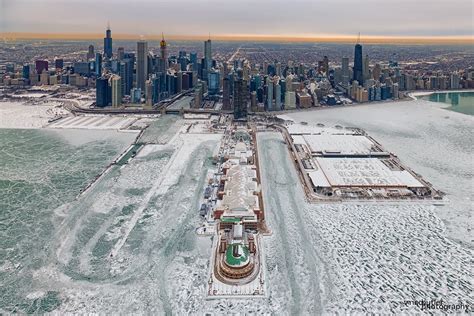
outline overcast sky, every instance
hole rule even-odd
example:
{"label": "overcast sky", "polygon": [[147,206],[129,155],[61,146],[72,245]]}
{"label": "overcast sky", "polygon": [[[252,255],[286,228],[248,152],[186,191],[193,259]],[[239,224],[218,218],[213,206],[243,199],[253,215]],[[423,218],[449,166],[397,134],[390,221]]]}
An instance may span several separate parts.
{"label": "overcast sky", "polygon": [[360,31],[363,35],[414,36],[465,36],[473,34],[473,0],[242,0],[238,1],[222,0],[0,0],[0,32],[61,33],[69,32],[78,33],[101,33],[109,20],[113,32],[124,34],[139,34],[150,35],[164,33],[178,35],[202,35],[210,32],[215,35],[238,34],[265,35],[300,35],[304,36],[323,35],[353,35]]}

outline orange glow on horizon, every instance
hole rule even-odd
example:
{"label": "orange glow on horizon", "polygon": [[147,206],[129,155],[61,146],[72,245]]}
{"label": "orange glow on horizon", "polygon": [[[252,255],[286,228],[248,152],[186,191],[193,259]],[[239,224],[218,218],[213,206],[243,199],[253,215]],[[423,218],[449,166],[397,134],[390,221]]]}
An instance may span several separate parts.
{"label": "orange glow on horizon", "polygon": [[[211,40],[224,41],[239,41],[294,42],[320,42],[343,43],[356,43],[356,36],[340,35],[291,35],[235,34],[220,34],[211,36]],[[361,36],[361,43],[402,44],[474,44],[474,36],[428,36],[424,37],[418,36]],[[94,33],[0,33],[0,38],[6,40],[29,39],[75,40],[99,40],[103,38],[104,34]],[[204,40],[208,39],[208,35],[165,35],[166,40]],[[126,40],[138,40],[141,35],[129,34],[113,34],[113,39]],[[143,37],[148,40],[161,40],[161,34],[157,35],[147,35]]]}

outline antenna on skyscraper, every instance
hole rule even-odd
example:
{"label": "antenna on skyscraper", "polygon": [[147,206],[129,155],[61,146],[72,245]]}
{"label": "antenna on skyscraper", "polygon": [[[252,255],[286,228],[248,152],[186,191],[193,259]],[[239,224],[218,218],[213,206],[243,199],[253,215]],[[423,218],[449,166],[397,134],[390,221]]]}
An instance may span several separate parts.
{"label": "antenna on skyscraper", "polygon": [[357,43],[355,44],[360,44],[360,33],[359,31],[357,39]]}
{"label": "antenna on skyscraper", "polygon": [[110,21],[108,21],[107,24],[107,30],[110,30]]}
{"label": "antenna on skyscraper", "polygon": [[162,31],[162,41],[164,41],[164,33]]}

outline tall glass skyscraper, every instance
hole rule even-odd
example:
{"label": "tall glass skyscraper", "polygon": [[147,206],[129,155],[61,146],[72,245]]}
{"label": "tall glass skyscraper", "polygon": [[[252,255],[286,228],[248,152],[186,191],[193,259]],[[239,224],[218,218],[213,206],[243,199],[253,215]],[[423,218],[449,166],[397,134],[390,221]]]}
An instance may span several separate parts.
{"label": "tall glass skyscraper", "polygon": [[206,65],[205,66],[208,71],[212,68],[212,58],[211,45],[211,41],[209,38],[208,40],[204,42],[204,56]]}
{"label": "tall glass skyscraper", "polygon": [[108,26],[106,32],[106,36],[104,39],[104,54],[107,58],[111,58],[112,56],[112,40],[110,26]]}
{"label": "tall glass skyscraper", "polygon": [[137,53],[136,76],[136,87],[142,89],[140,90],[145,91],[145,83],[147,79],[148,73],[148,64],[147,60],[148,46],[146,41],[142,40],[138,42],[137,43]]}
{"label": "tall glass skyscraper", "polygon": [[102,56],[101,54],[97,52],[95,55],[95,72],[97,77],[100,77],[102,74]]}
{"label": "tall glass skyscraper", "polygon": [[354,59],[353,76],[353,80],[357,80],[359,84],[359,85],[363,85],[364,81],[363,70],[363,64],[362,47],[360,44],[356,44],[355,47]]}

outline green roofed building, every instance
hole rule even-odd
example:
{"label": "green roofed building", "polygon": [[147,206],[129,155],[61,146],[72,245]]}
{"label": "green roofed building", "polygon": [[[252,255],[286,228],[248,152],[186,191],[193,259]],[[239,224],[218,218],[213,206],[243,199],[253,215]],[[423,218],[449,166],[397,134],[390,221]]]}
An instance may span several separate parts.
{"label": "green roofed building", "polygon": [[225,259],[226,264],[230,266],[231,267],[241,267],[247,265],[250,259],[249,255],[249,251],[248,247],[240,243],[237,243],[233,244],[229,244],[226,250]]}

